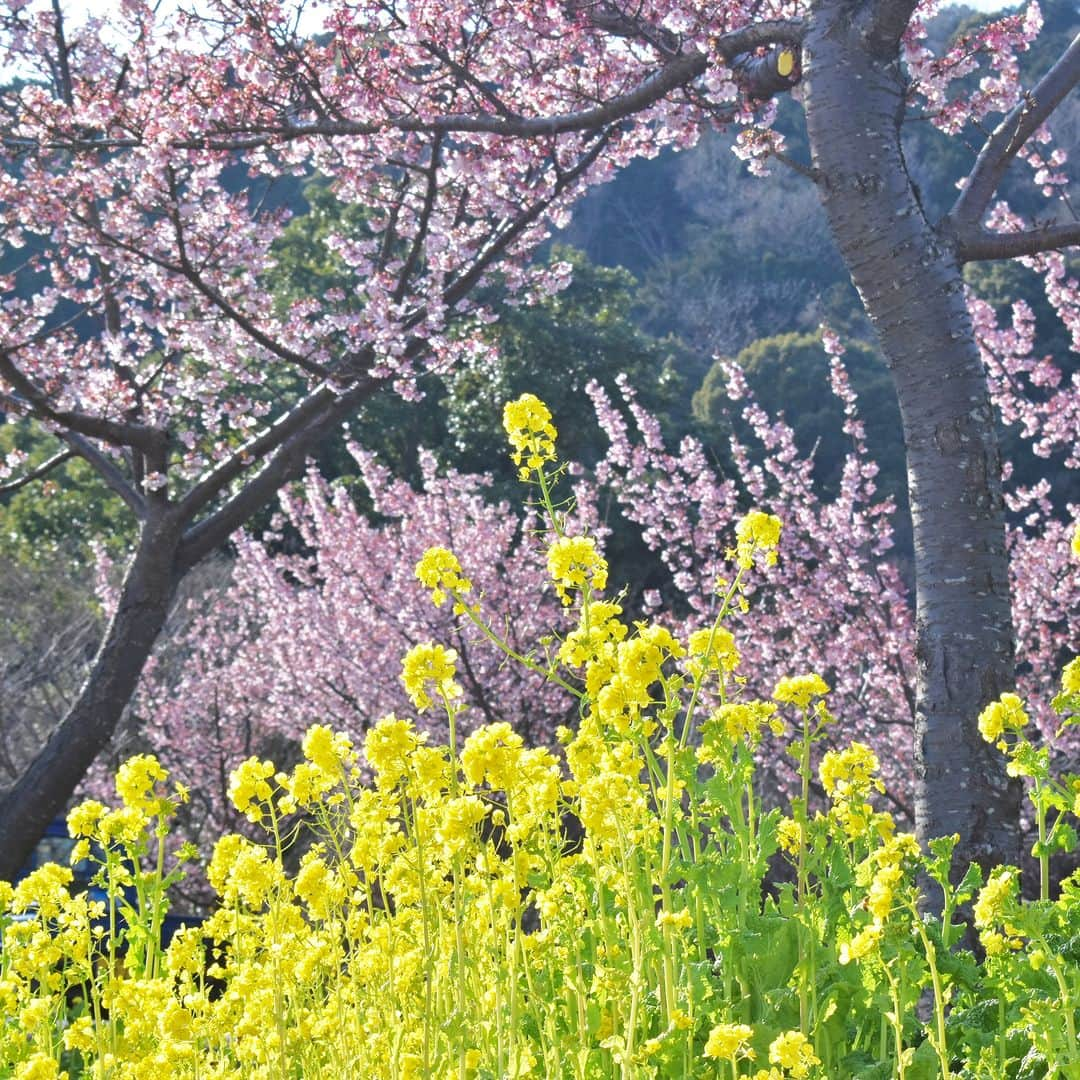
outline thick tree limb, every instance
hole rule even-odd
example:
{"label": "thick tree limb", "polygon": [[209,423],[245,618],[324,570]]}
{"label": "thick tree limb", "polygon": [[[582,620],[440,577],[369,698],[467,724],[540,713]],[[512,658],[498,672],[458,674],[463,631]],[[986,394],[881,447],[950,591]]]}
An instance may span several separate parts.
{"label": "thick tree limb", "polygon": [[[247,132],[177,140],[173,145],[182,150],[240,151],[317,136],[325,137],[368,136],[389,130],[435,134],[478,132],[523,138],[596,130],[636,115],[658,103],[671,92],[692,82],[707,70],[711,57],[699,52],[681,53],[645,79],[638,87],[599,105],[550,117],[524,117],[511,114],[456,114],[427,118],[411,115],[387,118],[376,122],[321,118],[301,124],[285,119],[278,123],[249,128]],[[718,36],[712,42],[713,55],[729,65],[740,56],[771,45],[799,46],[806,30],[802,19],[761,21]],[[40,143],[24,139],[5,139],[3,143],[13,149],[52,149],[110,151],[141,146],[141,139],[98,139],[77,137]]]}
{"label": "thick tree limb", "polygon": [[956,237],[956,256],[961,263],[1006,259],[1033,255],[1080,244],[1080,221],[1061,224],[1055,224],[1020,232],[1006,233],[995,233],[981,228],[968,231]]}
{"label": "thick tree limb", "polygon": [[128,481],[116,466],[86,439],[76,433],[69,431],[57,432],[58,437],[68,443],[74,453],[86,460],[104,481],[128,506],[139,520],[145,519],[147,512],[146,500]]}
{"label": "thick tree limb", "polygon": [[182,522],[190,521],[255,462],[262,459],[308,425],[325,411],[338,395],[328,386],[324,385],[317,388],[265,430],[244,444],[197,483],[179,502],[178,513]]}
{"label": "thick tree limb", "polygon": [[11,350],[0,348],[0,376],[24,398],[28,410],[43,419],[90,438],[99,439],[112,445],[131,447],[149,453],[166,442],[166,434],[159,429],[136,423],[114,421],[73,410],[58,410],[51,403],[48,395],[15,364]]}
{"label": "thick tree limb", "polygon": [[1021,148],[1080,80],[1080,34],[1078,34],[1060,58],[1018,105],[999,123],[982,148],[962,191],[942,225],[948,228],[951,221],[953,231],[961,234],[980,223],[1005,174]]}
{"label": "thick tree limb", "polygon": [[869,0],[862,15],[864,28],[863,36],[872,55],[889,58],[896,56],[901,38],[917,6],[917,0]]}
{"label": "thick tree limb", "polygon": [[774,48],[763,55],[755,53],[744,54],[731,60],[730,65],[739,83],[747,93],[756,98],[767,99],[790,90],[801,78],[801,70],[796,50],[790,46],[780,48]]}
{"label": "thick tree limb", "polygon": [[298,475],[306,459],[324,436],[346,418],[382,385],[382,380],[369,377],[358,382],[326,404],[325,408],[283,443],[264,466],[242,489],[220,508],[185,532],[178,548],[176,566],[178,573],[183,574],[210,552],[221,545],[257,511],[267,504],[284,484]]}
{"label": "thick tree limb", "polygon": [[32,470],[16,479],[0,484],[0,496],[9,495],[34,482],[44,477],[74,456],[74,451],[66,450],[57,454]]}

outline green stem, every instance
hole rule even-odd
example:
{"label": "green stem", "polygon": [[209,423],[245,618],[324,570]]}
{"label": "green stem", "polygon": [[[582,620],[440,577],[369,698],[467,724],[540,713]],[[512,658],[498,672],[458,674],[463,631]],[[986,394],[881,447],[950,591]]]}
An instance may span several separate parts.
{"label": "green stem", "polygon": [[934,995],[934,1007],[936,1026],[936,1037],[933,1041],[938,1058],[941,1071],[941,1080],[950,1080],[951,1076],[947,1051],[947,1040],[945,1020],[945,1003],[942,983],[936,960],[936,950],[926,931],[916,906],[912,905],[913,923],[917,930],[926,955],[931,977]]}
{"label": "green stem", "polygon": [[1046,806],[1042,794],[1043,785],[1040,779],[1036,776],[1035,785],[1035,799],[1037,818],[1039,848],[1040,884],[1040,900],[1049,901],[1049,864],[1050,858],[1047,843],[1046,816]]}
{"label": "green stem", "polygon": [[503,652],[506,656],[549,681],[559,686],[579,699],[584,699],[585,692],[575,687],[558,675],[553,667],[544,666],[515,650],[487,624],[459,594],[452,593],[454,600],[461,605],[470,620],[486,639]]}
{"label": "green stem", "polygon": [[744,569],[740,566],[723,599],[720,609],[712,625],[706,647],[702,668],[694,680],[680,738],[680,747],[684,747],[688,744],[692,730],[694,715],[705,677],[707,660],[712,651],[716,631],[729,611],[731,602],[737,592]]}
{"label": "green stem", "polygon": [[806,867],[811,736],[808,714],[804,710],[802,741],[800,758],[801,798],[798,810],[799,844],[797,863],[797,903],[798,917],[800,1030],[803,1035],[809,1037],[809,1011],[808,978],[809,949],[806,919],[807,893],[807,872]]}

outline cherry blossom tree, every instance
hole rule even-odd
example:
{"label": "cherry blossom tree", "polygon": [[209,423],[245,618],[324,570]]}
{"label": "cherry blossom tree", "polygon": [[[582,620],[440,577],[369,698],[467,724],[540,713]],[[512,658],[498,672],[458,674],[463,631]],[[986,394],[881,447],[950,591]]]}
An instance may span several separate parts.
{"label": "cherry blossom tree", "polygon": [[[6,248],[26,255],[7,275],[0,319],[0,402],[5,412],[36,423],[56,437],[57,455],[79,454],[126,503],[140,530],[114,616],[85,689],[41,752],[0,802],[0,873],[10,875],[111,735],[165,620],[178,582],[299,473],[312,448],[384,385],[409,395],[415,373],[478,347],[468,328],[488,316],[471,297],[491,282],[522,296],[560,286],[560,266],[530,271],[527,257],[583,190],[634,158],[692,144],[705,125],[742,124],[737,149],[759,170],[778,158],[813,183],[893,373],[904,419],[916,546],[916,813],[923,835],[959,831],[976,857],[1012,855],[1016,798],[998,782],[974,727],[978,708],[1013,682],[1013,651],[1000,468],[986,375],[962,288],[961,267],[972,260],[1039,256],[1080,240],[1077,222],[1022,223],[994,201],[1012,162],[1025,157],[1039,186],[1060,187],[1062,157],[1043,143],[1046,121],[1080,76],[1080,40],[1030,89],[1020,86],[1016,57],[1038,33],[1038,8],[998,20],[938,58],[923,47],[923,25],[934,0],[799,0],[527,4],[504,0],[328,2],[313,34],[296,6],[263,0],[208,0],[194,13],[162,13],[144,0],[126,0],[110,23],[67,21],[62,0],[17,0],[0,17],[0,61],[19,76],[0,96],[0,220]],[[352,286],[276,309],[265,283],[283,220],[276,185],[315,170],[329,177],[337,199],[364,208],[366,233],[327,241],[352,276]],[[991,127],[953,208],[939,221],[927,220],[903,158],[899,126],[910,106],[953,134],[969,119]],[[772,127],[772,97],[800,88],[813,160],[795,162]],[[964,78],[986,63],[990,70],[972,92]]]}

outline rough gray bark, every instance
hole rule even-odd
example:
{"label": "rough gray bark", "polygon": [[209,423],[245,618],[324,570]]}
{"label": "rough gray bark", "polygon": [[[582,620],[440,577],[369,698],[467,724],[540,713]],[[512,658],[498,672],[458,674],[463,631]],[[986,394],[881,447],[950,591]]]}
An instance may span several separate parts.
{"label": "rough gray bark", "polygon": [[904,161],[899,134],[905,90],[895,42],[874,50],[848,4],[828,3],[817,9],[803,46],[806,116],[819,190],[834,234],[877,334],[895,383],[903,419],[915,547],[918,676],[915,737],[917,830],[922,839],[959,832],[958,860],[1017,862],[1019,786],[1007,780],[998,755],[980,739],[975,721],[981,708],[1013,685],[1014,658],[999,451],[986,381],[963,296],[960,264],[952,245],[927,222]]}
{"label": "rough gray bark", "polygon": [[[62,812],[95,758],[108,744],[138,684],[139,677],[166,620],[178,584],[187,572],[227,541],[230,535],[301,471],[312,449],[379,388],[380,382],[362,375],[349,390],[338,393],[317,391],[256,441],[266,456],[264,467],[216,510],[193,522],[194,517],[212,507],[220,487],[211,484],[198,499],[170,503],[158,494],[145,503],[138,545],[127,570],[116,610],[85,683],[74,705],[18,780],[0,795],[0,879],[10,880],[20,871],[50,822]],[[243,473],[223,467],[221,486]]]}
{"label": "rough gray bark", "polygon": [[46,827],[60,811],[101,750],[107,744],[132,694],[167,616],[177,581],[175,563],[180,534],[172,514],[159,511],[151,514],[144,523],[136,551],[123,582],[118,604],[90,673],[77,700],[18,781],[0,800],[0,877],[10,879],[23,866]]}

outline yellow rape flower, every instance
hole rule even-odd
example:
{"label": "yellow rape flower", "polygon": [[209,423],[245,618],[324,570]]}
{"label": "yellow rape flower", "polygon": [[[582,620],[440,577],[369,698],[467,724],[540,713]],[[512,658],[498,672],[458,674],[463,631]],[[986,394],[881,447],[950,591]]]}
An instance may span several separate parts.
{"label": "yellow rape flower", "polygon": [[818,674],[811,673],[805,675],[793,677],[784,677],[779,680],[773,693],[774,700],[784,703],[789,703],[803,709],[807,708],[812,698],[825,696],[830,692],[830,688]]}
{"label": "yellow rape flower", "polygon": [[36,908],[40,916],[45,919],[56,918],[68,896],[67,887],[73,879],[72,869],[53,863],[46,863],[26,876],[15,886],[10,905],[11,910],[17,914]]}
{"label": "yellow rape flower", "polygon": [[758,552],[765,553],[767,565],[775,565],[777,558],[776,549],[778,545],[782,526],[781,520],[760,510],[754,509],[747,513],[736,525],[736,538],[737,544],[734,554],[741,568],[750,569],[753,565],[754,554]]}
{"label": "yellow rape flower", "polygon": [[998,700],[989,704],[980,714],[978,720],[979,730],[984,740],[992,743],[998,741],[1005,731],[1019,731],[1027,724],[1028,718],[1024,710],[1022,700],[1014,693],[1003,693]]}
{"label": "yellow rape flower", "polygon": [[769,1055],[769,1062],[786,1070],[795,1078],[806,1078],[813,1067],[821,1064],[809,1040],[799,1031],[789,1031],[781,1034],[770,1044]]}
{"label": "yellow rape flower", "polygon": [[873,857],[878,866],[894,866],[902,864],[905,860],[910,861],[920,859],[921,851],[916,835],[909,832],[905,832],[894,835],[890,835],[882,846],[875,852]]}
{"label": "yellow rape flower", "polygon": [[355,765],[356,755],[351,740],[343,733],[336,733],[324,725],[312,725],[305,734],[302,744],[302,751],[307,759],[329,778],[340,780],[345,775],[345,771]]}
{"label": "yellow rape flower", "polygon": [[276,772],[274,764],[270,760],[262,761],[255,757],[251,757],[239,765],[231,774],[228,789],[228,796],[237,810],[254,822],[260,821],[263,813],[257,804],[266,802],[271,798],[272,790],[268,781]]}
{"label": "yellow rape flower", "polygon": [[443,857],[448,861],[463,853],[475,837],[476,826],[487,816],[484,802],[474,795],[464,795],[445,800],[438,808],[438,822],[434,830],[435,841],[441,845]]}
{"label": "yellow rape flower", "polygon": [[595,541],[590,536],[559,537],[549,549],[547,560],[549,574],[563,604],[568,606],[572,601],[570,590],[583,590],[588,585],[593,591],[601,591],[606,587],[608,568],[606,560],[597,551]]}
{"label": "yellow rape flower", "polygon": [[841,944],[838,959],[841,965],[860,960],[877,952],[884,932],[882,924],[877,921],[863,929],[848,942]]}
{"label": "yellow rape flower", "polygon": [[777,832],[777,839],[780,849],[790,855],[797,855],[802,839],[802,831],[800,823],[789,817],[783,817],[778,821]]}
{"label": "yellow rape flower", "polygon": [[707,746],[710,734],[722,732],[733,743],[743,739],[755,745],[760,738],[763,727],[767,726],[776,735],[782,734],[784,730],[783,722],[776,716],[776,705],[770,702],[751,701],[745,702],[726,703],[715,709],[706,722],[704,732]]}
{"label": "yellow rape flower", "polygon": [[688,908],[684,908],[676,912],[662,911],[657,917],[657,925],[662,928],[666,926],[670,926],[674,929],[689,929],[693,924],[693,917]]}
{"label": "yellow rape flower", "polygon": [[434,643],[421,643],[411,648],[404,658],[401,678],[410,699],[420,712],[428,708],[435,702],[428,692],[432,686],[436,693],[446,699],[451,699],[461,695],[461,688],[455,681],[457,652]]}
{"label": "yellow rape flower", "polygon": [[168,774],[153,755],[136,755],[123,763],[118,770],[115,781],[117,793],[127,807],[146,813],[157,813],[161,800],[154,795],[155,782],[167,780]]}
{"label": "yellow rape flower", "polygon": [[833,799],[861,799],[871,788],[883,792],[883,786],[876,776],[879,766],[878,758],[866,744],[856,741],[842,751],[829,751],[824,755],[819,768],[819,774],[827,795]]}
{"label": "yellow rape flower", "polygon": [[753,1035],[753,1028],[744,1024],[735,1024],[723,1023],[712,1027],[704,1048],[704,1055],[713,1059],[731,1061],[737,1057],[754,1058],[754,1052],[746,1046]]}
{"label": "yellow rape flower", "polygon": [[291,774],[278,773],[274,779],[285,793],[278,799],[278,807],[282,814],[291,814],[324,798],[336,784],[336,779],[311,762],[305,761],[297,764]]}
{"label": "yellow rape flower", "polygon": [[63,1043],[66,1050],[76,1050],[84,1052],[92,1049],[95,1043],[93,1022],[89,1016],[83,1015],[72,1021],[64,1031],[63,1036]]}
{"label": "yellow rape flower", "polygon": [[512,787],[518,774],[523,748],[523,739],[507,722],[501,722],[483,726],[471,734],[465,742],[461,755],[462,768],[471,785],[480,785],[485,779],[493,790],[506,790]]}
{"label": "yellow rape flower", "polygon": [[73,838],[95,838],[97,826],[107,809],[103,804],[95,800],[87,800],[74,807],[68,814],[67,821],[69,834]]}
{"label": "yellow rape flower", "polygon": [[1077,522],[1071,543],[1071,548],[1072,552],[1076,557],[1080,558],[1080,522]]}
{"label": "yellow rape flower", "polygon": [[449,594],[456,598],[469,592],[473,585],[462,573],[462,569],[456,556],[446,548],[436,546],[427,549],[415,568],[415,576],[430,590],[435,606],[441,607]]}
{"label": "yellow rape flower", "polygon": [[627,626],[617,618],[622,612],[622,606],[611,602],[595,600],[582,613],[581,623],[576,629],[569,633],[561,645],[557,654],[560,662],[569,667],[580,667],[599,659],[609,645],[615,644],[624,639],[627,633]]}
{"label": "yellow rape flower", "polygon": [[346,882],[323,859],[324,850],[320,844],[304,855],[294,880],[295,893],[307,906],[313,918],[326,921],[346,898]]}
{"label": "yellow rape flower", "polygon": [[114,844],[134,844],[138,842],[148,824],[148,820],[142,810],[132,807],[122,807],[103,815],[97,825],[97,837],[106,846]]}
{"label": "yellow rape flower", "polygon": [[991,926],[1003,919],[1006,909],[1015,895],[1018,883],[1015,872],[1012,868],[1003,868],[992,873],[980,891],[973,907],[973,914],[976,927],[982,928]]}
{"label": "yellow rape flower", "polygon": [[556,461],[555,440],[558,434],[551,422],[551,413],[543,402],[533,394],[525,394],[504,406],[503,423],[513,449],[512,459],[519,467],[519,476],[523,481],[528,478],[530,471],[542,469],[545,463]]}
{"label": "yellow rape flower", "polygon": [[887,919],[893,907],[895,891],[903,879],[903,871],[898,865],[888,865],[879,870],[873,878],[866,901],[867,908],[874,917],[875,921],[882,923]]}
{"label": "yellow rape flower", "polygon": [[215,846],[207,872],[208,881],[228,903],[240,899],[250,910],[259,910],[270,891],[283,882],[282,868],[271,860],[264,849],[235,834],[230,834],[221,838]]}
{"label": "yellow rape flower", "polygon": [[374,769],[379,787],[385,789],[393,787],[406,772],[408,759],[421,741],[412,722],[406,719],[400,719],[392,713],[378,720],[365,737],[364,749],[365,757]]}
{"label": "yellow rape flower", "polygon": [[31,1057],[18,1065],[14,1074],[15,1080],[68,1080],[69,1074],[66,1070],[61,1070],[53,1058],[37,1052]]}
{"label": "yellow rape flower", "polygon": [[697,678],[707,671],[732,672],[740,663],[740,655],[731,632],[721,626],[693,631],[689,636],[687,649],[688,657],[686,668],[692,677]]}

